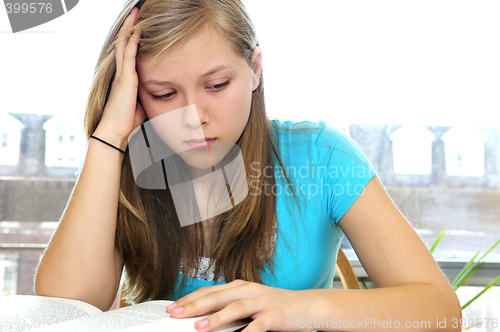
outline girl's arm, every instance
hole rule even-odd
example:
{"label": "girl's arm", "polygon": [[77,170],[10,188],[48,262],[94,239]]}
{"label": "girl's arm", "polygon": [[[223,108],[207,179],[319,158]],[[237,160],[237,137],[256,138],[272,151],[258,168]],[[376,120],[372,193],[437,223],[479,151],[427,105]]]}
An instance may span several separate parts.
{"label": "girl's arm", "polygon": [[389,197],[378,178],[374,177],[339,222],[369,276],[378,288],[367,290],[318,289],[297,291],[286,290],[238,280],[227,284],[202,288],[180,299],[167,309],[173,317],[182,318],[204,314],[212,310],[222,309],[194,326],[200,331],[209,331],[236,319],[250,317],[254,319],[242,332],[267,331],[311,331],[315,330],[358,331],[436,331],[460,331],[461,308],[454,290],[437,265],[426,246]]}
{"label": "girl's arm", "polygon": [[[36,295],[52,296],[76,299],[92,304],[103,310],[108,310],[113,302],[117,292],[122,269],[121,257],[115,249],[115,235],[121,167],[123,154],[96,140],[90,139],[85,162],[72,194],[57,228],[43,256],[38,269],[35,282]],[[115,141],[97,129],[94,136],[110,142]]]}
{"label": "girl's arm", "polygon": [[[391,331],[390,327],[380,327],[373,325],[375,321],[390,323],[390,319],[394,330],[399,330],[394,326],[399,323],[400,327],[408,331],[427,331],[436,330],[440,327],[447,327],[439,330],[460,331],[461,308],[457,297],[451,285],[436,263],[429,251],[418,235],[394,204],[376,176],[368,184],[363,192],[338,223],[348,238],[365,270],[371,279],[378,288],[363,291],[335,290],[325,292],[318,309],[319,319],[329,319],[333,317],[343,321],[356,322],[373,322],[366,330]],[[358,326],[341,330],[350,331],[361,330]],[[424,326],[428,321],[431,326]],[[411,328],[406,328],[411,324]]]}
{"label": "girl's arm", "polygon": [[[123,265],[121,255],[115,248],[115,236],[123,154],[99,141],[90,139],[83,168],[58,226],[43,256],[38,269],[35,282],[35,291],[37,295],[53,296],[76,299],[89,303],[103,310],[108,310],[112,304],[117,292]],[[137,102],[138,78],[135,70],[137,47],[141,33],[140,29],[135,29],[132,35],[124,33],[116,40],[115,48],[116,73],[108,100],[98,127],[94,132],[95,136],[123,150],[126,148],[128,135],[145,121],[145,115],[141,105]],[[139,12],[135,7],[123,23],[122,31],[133,26]]]}

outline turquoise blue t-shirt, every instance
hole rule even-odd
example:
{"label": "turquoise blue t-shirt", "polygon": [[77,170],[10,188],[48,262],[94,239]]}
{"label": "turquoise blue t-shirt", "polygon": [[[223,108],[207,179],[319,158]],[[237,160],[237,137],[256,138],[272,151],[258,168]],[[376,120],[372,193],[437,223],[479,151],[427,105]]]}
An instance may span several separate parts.
{"label": "turquoise blue t-shirt", "polygon": [[[273,256],[273,276],[267,267],[260,274],[265,285],[292,290],[331,288],[334,275],[337,253],[344,234],[337,223],[358,197],[366,185],[375,175],[373,168],[359,147],[339,129],[327,125],[323,120],[317,123],[306,121],[300,122],[276,120],[271,120],[278,145],[278,151],[284,165],[284,171],[277,163],[274,174],[276,181],[274,188],[267,187],[267,191],[277,196],[277,231],[276,245]],[[182,276],[179,272],[175,296],[170,300],[175,300],[201,287],[225,283],[225,281],[210,281],[188,277],[185,287],[178,289]],[[283,174],[286,170],[299,198],[301,205],[300,211]]]}
{"label": "turquoise blue t-shirt", "polygon": [[[306,206],[301,206],[302,214],[292,198],[290,189],[283,174],[283,169],[276,164],[275,174],[276,184],[274,189],[268,187],[267,190],[277,195],[277,222],[278,231],[274,256],[273,276],[267,268],[260,273],[263,283],[269,286],[293,290],[331,288],[334,275],[337,253],[344,234],[337,223],[352,204],[375,174],[371,165],[359,147],[339,129],[329,126],[323,121],[316,123],[307,121],[301,122],[272,120],[274,132],[277,136],[280,156],[292,183],[295,187],[301,203],[306,202]],[[208,281],[188,277],[184,289],[179,289],[181,274],[179,274],[176,294],[172,301],[192,292],[201,287],[225,283],[225,281]],[[299,128],[307,129],[306,132],[288,131]]]}

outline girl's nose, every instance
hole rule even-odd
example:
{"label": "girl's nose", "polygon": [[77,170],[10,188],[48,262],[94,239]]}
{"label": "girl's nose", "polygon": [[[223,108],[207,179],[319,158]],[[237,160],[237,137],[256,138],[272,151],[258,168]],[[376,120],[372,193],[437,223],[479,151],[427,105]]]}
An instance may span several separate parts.
{"label": "girl's nose", "polygon": [[184,108],[182,116],[182,124],[186,127],[192,129],[196,129],[208,122],[208,116],[207,112],[203,110],[203,108],[193,104]]}

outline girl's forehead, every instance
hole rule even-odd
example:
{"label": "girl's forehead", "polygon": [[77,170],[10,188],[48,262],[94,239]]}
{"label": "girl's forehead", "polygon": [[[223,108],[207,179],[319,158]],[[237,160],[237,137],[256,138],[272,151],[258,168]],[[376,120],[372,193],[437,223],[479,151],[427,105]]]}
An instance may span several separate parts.
{"label": "girl's forehead", "polygon": [[159,53],[140,55],[138,58],[138,69],[145,72],[156,70],[160,67],[171,66],[181,66],[190,68],[192,70],[203,69],[214,64],[231,63],[235,64],[245,60],[236,53],[228,42],[212,29],[206,28],[180,41],[178,44]]}

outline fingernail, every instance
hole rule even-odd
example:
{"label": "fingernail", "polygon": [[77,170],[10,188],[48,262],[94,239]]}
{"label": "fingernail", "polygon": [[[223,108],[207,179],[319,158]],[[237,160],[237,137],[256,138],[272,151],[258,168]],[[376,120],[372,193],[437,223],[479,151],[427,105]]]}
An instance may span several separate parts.
{"label": "fingernail", "polygon": [[173,311],[175,314],[179,314],[183,312],[183,308],[182,307],[178,307],[178,308],[173,309]]}
{"label": "fingernail", "polygon": [[135,11],[137,7],[135,7],[129,12],[129,16]]}
{"label": "fingernail", "polygon": [[175,302],[171,304],[166,307],[168,311],[169,308],[170,310],[176,307],[177,305]]}
{"label": "fingernail", "polygon": [[208,320],[204,319],[206,320],[204,320],[197,322],[198,326],[201,328],[205,328],[208,324],[209,323]]}

